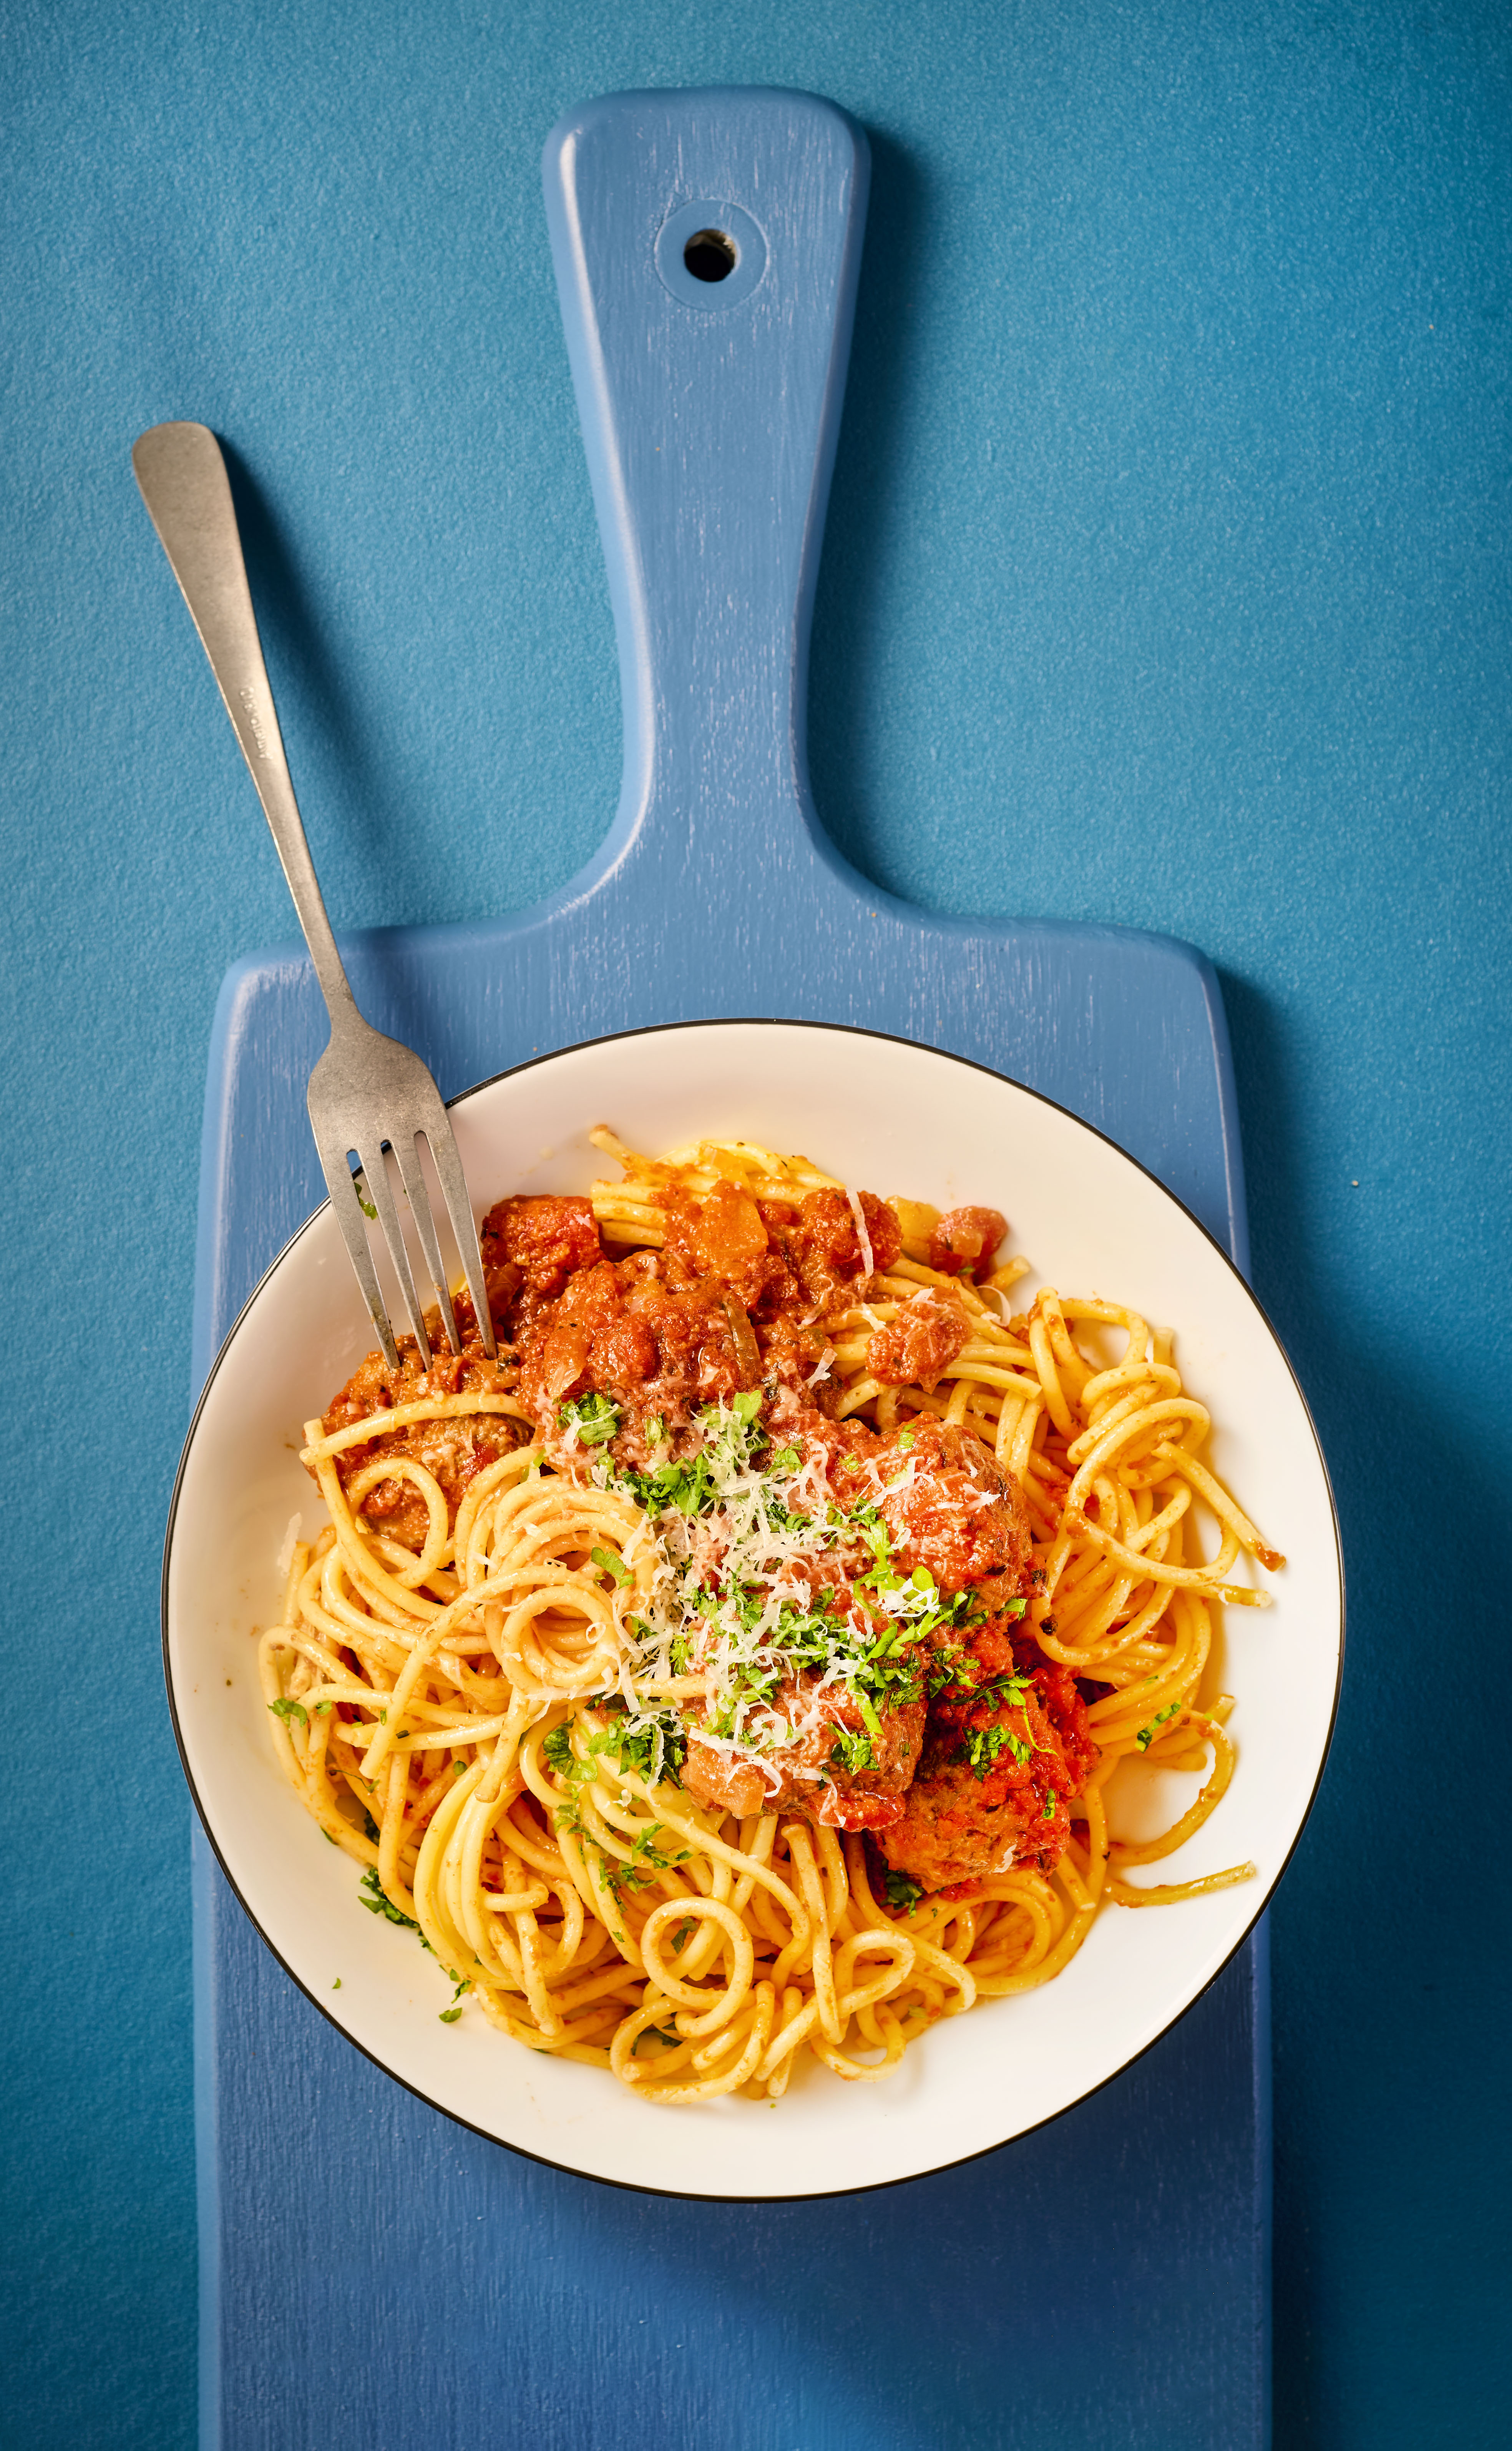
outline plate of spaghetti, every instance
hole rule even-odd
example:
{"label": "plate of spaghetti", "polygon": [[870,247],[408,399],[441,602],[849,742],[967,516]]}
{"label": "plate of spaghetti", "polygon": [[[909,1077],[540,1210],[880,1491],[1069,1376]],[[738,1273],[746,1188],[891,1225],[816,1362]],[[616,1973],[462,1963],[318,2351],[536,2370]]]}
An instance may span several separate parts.
{"label": "plate of spaghetti", "polygon": [[456,2118],[539,2158],[618,2183],[736,2199],[825,2193],[913,2176],[995,2146],[1059,2113],[1126,2066],[1197,1998],[1244,1938],[1286,1864],[1316,1789],[1333,1718],[1344,1631],[1339,1550],[1328,1482],[1305,1402],[1265,1314],[1207,1232],[1135,1163],[1060,1108],[972,1064],[858,1030],[724,1022],[593,1042],[499,1077],[452,1108],[481,1221],[497,1361],[461,1301],[461,1353],[365,1354],[339,1234],[323,1207],[269,1269],[221,1353],[191,1429],[175,1495],[164,1587],[167,1669],[184,1764],[220,1861],[265,1938],[315,2003],[388,2071]]}

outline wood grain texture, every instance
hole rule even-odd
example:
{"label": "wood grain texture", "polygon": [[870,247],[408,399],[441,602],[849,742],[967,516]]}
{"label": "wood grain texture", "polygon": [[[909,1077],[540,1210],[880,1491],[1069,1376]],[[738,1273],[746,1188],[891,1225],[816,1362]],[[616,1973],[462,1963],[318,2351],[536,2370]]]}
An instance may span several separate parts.
{"label": "wood grain texture", "polygon": [[205,2195],[203,2445],[247,2451],[328,2451],[332,2444],[428,2451],[470,2441],[509,2451],[1247,2451],[1265,2443],[1268,2350],[1264,2315],[1268,2133],[1255,2112],[1256,2037],[1266,2033],[1265,1953],[1252,1943],[1182,2024],[1132,2069],[1059,2123],[959,2169],[868,2195],[803,2204],[731,2207],[646,2197],[537,2166],[464,2130],[402,2090],[363,2058],[287,1981],[253,1933],[196,1833],[202,2133],[219,2167]]}
{"label": "wood grain texture", "polygon": [[[208,2447],[369,2441],[391,2451],[461,2439],[600,2451],[853,2451],[862,2445],[1262,2445],[1267,2438],[1267,2037],[1263,1939],[1145,2061],[1051,2128],[963,2168],[873,2197],[763,2208],[658,2203],[533,2167],[461,2130],[376,2073],[312,2009],[257,1943],[199,1839],[196,1874],[197,2030],[203,2284],[202,2440]],[[616,825],[592,867],[554,901],[497,926],[387,931],[344,944],[364,1011],[422,1049],[448,1093],[532,1054],[606,1031],[725,1013],[828,1020],[884,1029],[977,1059],[1062,1101],[1146,1163],[1244,1263],[1243,1191],[1227,1038],[1213,974],[1188,947],[1126,931],[931,918],[874,892],[825,842],[807,786],[802,740],[808,628],[865,207],[865,147],[842,113],[807,96],[752,92],[619,96],[568,116],[547,146],[547,208],[619,628],[626,730],[625,787]],[[196,1297],[196,1366],[201,1376],[257,1276],[320,1195],[302,1089],[324,1029],[304,959],[274,952],[238,965],[222,990],[206,1095]],[[697,200],[742,206],[766,240],[762,280],[726,309],[681,302],[658,273],[654,242],[669,212]]]}

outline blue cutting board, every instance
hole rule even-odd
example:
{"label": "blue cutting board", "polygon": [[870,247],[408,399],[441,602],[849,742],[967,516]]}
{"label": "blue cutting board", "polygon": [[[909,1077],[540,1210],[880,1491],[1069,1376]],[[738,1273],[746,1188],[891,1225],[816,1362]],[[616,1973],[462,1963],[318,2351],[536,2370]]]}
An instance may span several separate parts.
{"label": "blue cutting board", "polygon": [[[303,1996],[253,1932],[195,1832],[197,2108],[202,2243],[202,2443],[209,2446],[431,2451],[463,2441],[540,2451],[1039,2451],[1265,2445],[1268,2438],[1268,2046],[1263,1931],[1172,2032],[1106,2089],[1050,2127],[957,2169],[874,2193],[797,2205],[723,2206],[627,2194],[531,2163],[462,2129],[383,2077]],[[447,1095],[536,1053],[598,1034],[688,1018],[752,1014],[853,1023],[951,1049],[1025,1081],[1103,1129],[1159,1176],[1245,1265],[1241,1161],[1225,1022],[1213,972],[1189,947],[1129,931],[933,917],[874,891],[825,841],[807,787],[803,741],[808,625],[839,415],[865,208],[866,143],[838,109],[798,93],[736,89],[617,95],[569,114],[546,146],[547,212],[619,638],[627,752],[620,813],[597,861],[552,902],[491,926],[383,931],[344,943],[363,1010],[424,1052]],[[303,1105],[324,1020],[304,954],[275,951],[237,965],[221,992],[207,1082],[196,1281],[196,1376],[200,1381],[257,1277],[323,1194]],[[683,249],[701,228],[728,233],[737,261],[722,282],[696,280]]]}

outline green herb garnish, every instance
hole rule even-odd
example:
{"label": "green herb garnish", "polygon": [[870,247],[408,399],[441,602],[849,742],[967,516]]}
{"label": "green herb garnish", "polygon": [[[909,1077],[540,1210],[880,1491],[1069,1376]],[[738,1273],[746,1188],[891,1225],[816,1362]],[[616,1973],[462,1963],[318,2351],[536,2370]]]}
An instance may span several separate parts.
{"label": "green herb garnish", "polygon": [[838,1730],[829,1756],[830,1762],[853,1775],[872,1766],[874,1758],[871,1737],[867,1733]]}
{"label": "green herb garnish", "polygon": [[1179,1701],[1174,1701],[1157,1715],[1151,1722],[1137,1732],[1136,1742],[1142,1752],[1147,1751],[1162,1726],[1175,1716],[1181,1706]]}
{"label": "green herb garnish", "polygon": [[662,1824],[652,1823],[633,1841],[628,1863],[605,1856],[605,1878],[618,1901],[625,1889],[635,1890],[647,1886],[657,1872],[687,1860],[687,1851],[679,1850],[670,1855],[658,1850],[653,1842],[660,1833]]}
{"label": "green herb garnish", "polygon": [[921,1884],[903,1872],[890,1869],[883,1875],[883,1887],[888,1903],[894,1908],[912,1912],[925,1893]]}
{"label": "green herb garnish", "polygon": [[383,1891],[376,1866],[368,1866],[364,1872],[360,1884],[361,1903],[371,1912],[382,1915],[393,1924],[420,1932],[421,1928],[417,1921],[398,1908]]}
{"label": "green herb garnish", "polygon": [[968,1764],[978,1780],[985,1778],[996,1764],[1001,1755],[1007,1750],[1017,1766],[1024,1767],[1031,1759],[1031,1748],[1008,1726],[997,1724],[988,1729],[972,1731],[956,1756]]}
{"label": "green herb garnish", "polygon": [[559,1776],[573,1780],[579,1774],[579,1765],[572,1745],[569,1725],[563,1721],[549,1731],[542,1740],[540,1749],[543,1758]]}
{"label": "green herb garnish", "polygon": [[606,1443],[615,1437],[620,1425],[620,1408],[611,1398],[599,1390],[584,1399],[567,1402],[559,1407],[559,1421],[565,1429],[576,1424],[579,1444],[591,1447]]}

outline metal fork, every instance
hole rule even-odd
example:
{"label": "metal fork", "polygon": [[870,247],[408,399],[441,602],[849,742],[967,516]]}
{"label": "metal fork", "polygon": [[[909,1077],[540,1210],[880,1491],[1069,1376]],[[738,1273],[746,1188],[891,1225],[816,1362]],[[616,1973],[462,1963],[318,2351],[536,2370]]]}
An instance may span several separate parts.
{"label": "metal fork", "polygon": [[357,1008],[328,921],[299,814],[260,644],[226,471],[215,436],[199,423],[177,422],[157,425],[138,439],[131,457],[141,492],[195,623],[268,821],[329,1013],[331,1036],[309,1079],[307,1100],[311,1127],[336,1217],[385,1357],[396,1371],[399,1358],[364,1226],[363,1195],[379,1222],[422,1355],[429,1367],[431,1349],[383,1152],[392,1148],[453,1353],[461,1342],[416,1145],[423,1135],[440,1181],[485,1350],[494,1357],[496,1346],[472,1207],[455,1138],[433,1076],[414,1051],[371,1028]]}

